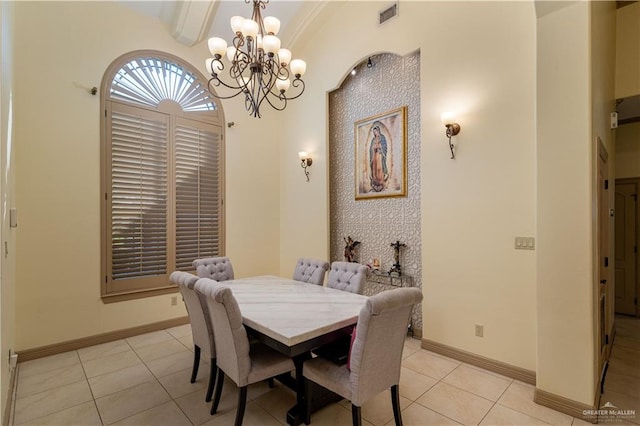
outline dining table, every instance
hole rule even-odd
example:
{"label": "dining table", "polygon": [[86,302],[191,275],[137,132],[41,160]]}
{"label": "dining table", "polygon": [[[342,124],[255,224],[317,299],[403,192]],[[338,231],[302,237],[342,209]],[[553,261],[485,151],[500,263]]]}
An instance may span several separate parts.
{"label": "dining table", "polygon": [[[296,405],[287,412],[287,423],[293,426],[301,424],[305,420],[306,400],[305,389],[302,371],[304,361],[311,358],[311,351],[350,334],[367,299],[364,295],[355,294],[323,286],[296,281],[288,278],[273,276],[258,276],[225,281],[223,283],[229,287],[237,301],[243,318],[243,322],[250,335],[275,350],[292,358],[296,368],[296,379],[287,376],[277,378],[296,390]],[[317,389],[312,404],[316,409],[336,399]]]}

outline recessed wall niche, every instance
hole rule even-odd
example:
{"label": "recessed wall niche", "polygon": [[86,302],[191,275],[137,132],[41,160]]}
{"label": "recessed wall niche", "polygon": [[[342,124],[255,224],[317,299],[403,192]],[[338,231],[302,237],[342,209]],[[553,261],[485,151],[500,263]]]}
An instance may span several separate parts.
{"label": "recessed wall niche", "polygon": [[[399,240],[407,246],[401,250],[400,259],[403,273],[413,277],[414,285],[421,288],[421,226],[420,201],[421,197],[420,166],[420,52],[404,56],[387,53],[373,55],[355,67],[355,74],[349,74],[340,87],[329,94],[330,234],[330,254],[332,261],[344,259],[345,237],[349,236],[362,243],[357,247],[356,261],[365,264],[374,259],[380,259],[380,270],[387,271],[392,268],[394,251],[390,244]],[[365,118],[396,109],[407,105],[407,197],[355,199],[355,146],[354,123]],[[412,321],[415,333],[420,337],[422,330],[422,316],[421,305],[414,309]],[[365,287],[365,294],[371,295],[392,287],[369,281]]]}

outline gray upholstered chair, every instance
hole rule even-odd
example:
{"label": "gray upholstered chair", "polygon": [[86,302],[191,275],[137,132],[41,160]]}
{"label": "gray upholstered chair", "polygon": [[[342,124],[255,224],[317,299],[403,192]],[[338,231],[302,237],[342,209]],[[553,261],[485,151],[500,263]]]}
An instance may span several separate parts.
{"label": "gray upholstered chair", "polygon": [[215,344],[213,336],[213,331],[205,298],[194,290],[195,284],[199,278],[196,276],[187,272],[174,271],[170,276],[170,281],[177,285],[182,295],[188,314],[191,328],[194,347],[194,360],[190,382],[194,383],[197,377],[201,354],[202,351],[210,360],[210,371],[208,387],[205,400],[208,402],[211,401],[217,370]]}
{"label": "gray upholstered chair", "polygon": [[293,280],[319,285],[323,285],[326,271],[329,269],[329,262],[311,258],[298,258],[293,275]]}
{"label": "gray upholstered chair", "polygon": [[[327,280],[327,287],[359,294],[363,293],[366,279],[368,272],[368,268],[364,265],[358,263],[337,261],[331,264]],[[350,345],[350,339],[348,335],[342,338],[324,345],[314,350],[315,354],[330,360],[338,364],[346,364]]]}
{"label": "gray upholstered chair", "polygon": [[[401,288],[382,292],[369,298],[360,312],[356,328],[356,335],[351,349],[350,362],[350,372],[347,365],[338,365],[321,357],[317,357],[306,361],[303,366],[303,375],[307,381],[307,392],[310,388],[308,381],[316,383],[351,401],[353,425],[361,426],[361,407],[367,400],[390,387],[395,421],[397,426],[402,424],[399,402],[399,383],[403,348],[411,313],[413,306],[421,301],[423,296],[418,288]],[[310,422],[309,408],[308,406],[306,424]]]}
{"label": "gray upholstered chair", "polygon": [[214,329],[214,337],[217,350],[217,361],[220,372],[216,384],[214,399],[211,410],[211,414],[215,414],[220,400],[225,374],[239,386],[238,404],[235,421],[235,426],[241,426],[245,410],[248,385],[282,374],[293,371],[295,367],[292,360],[257,341],[250,342],[242,322],[242,317],[238,304],[229,287],[203,277],[195,285],[196,290],[206,296],[206,300]]}
{"label": "gray upholstered chair", "polygon": [[233,268],[230,259],[227,257],[213,257],[207,258],[197,259],[193,261],[193,265],[196,270],[196,274],[201,278],[209,278],[218,282],[222,281],[233,280],[234,276]]}
{"label": "gray upholstered chair", "polygon": [[331,264],[331,268],[329,271],[327,282],[327,287],[333,288],[358,294],[363,294],[364,286],[368,272],[368,268],[364,265],[357,263],[336,261]]}

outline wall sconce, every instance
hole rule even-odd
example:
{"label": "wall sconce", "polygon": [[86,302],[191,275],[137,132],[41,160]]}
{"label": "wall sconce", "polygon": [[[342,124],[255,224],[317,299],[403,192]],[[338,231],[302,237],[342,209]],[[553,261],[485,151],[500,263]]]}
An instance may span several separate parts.
{"label": "wall sconce", "polygon": [[301,161],[301,166],[304,170],[305,175],[307,180],[308,183],[309,181],[309,171],[306,169],[312,165],[312,158],[310,158],[306,152],[299,152],[299,157]]}
{"label": "wall sconce", "polygon": [[452,154],[451,159],[455,159],[454,146],[451,140],[452,136],[457,135],[460,131],[460,125],[456,121],[456,117],[455,113],[451,112],[445,112],[441,114],[441,122],[445,125],[446,129],[446,135],[448,139],[450,149]]}

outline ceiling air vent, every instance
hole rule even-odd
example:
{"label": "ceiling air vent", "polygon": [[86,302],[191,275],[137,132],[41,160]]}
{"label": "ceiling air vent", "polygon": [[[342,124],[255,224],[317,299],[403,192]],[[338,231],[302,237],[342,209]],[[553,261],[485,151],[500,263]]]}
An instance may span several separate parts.
{"label": "ceiling air vent", "polygon": [[398,15],[398,3],[396,2],[387,8],[379,12],[379,24],[382,24],[394,17]]}

